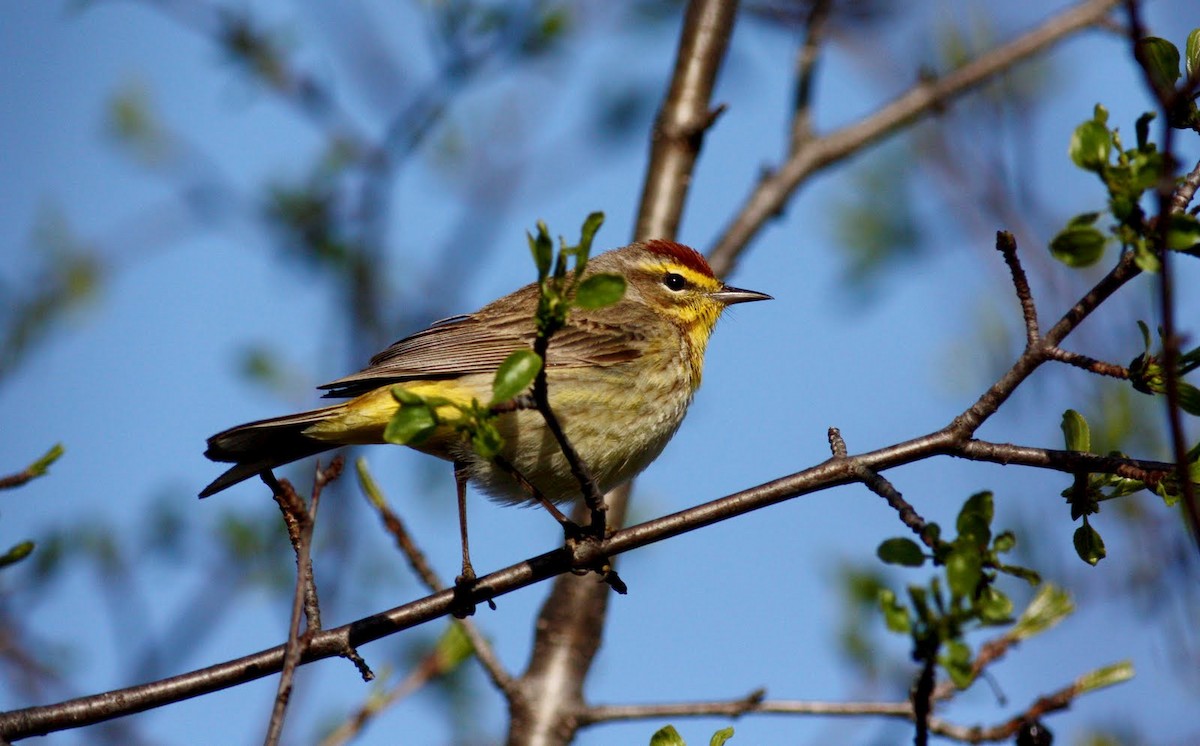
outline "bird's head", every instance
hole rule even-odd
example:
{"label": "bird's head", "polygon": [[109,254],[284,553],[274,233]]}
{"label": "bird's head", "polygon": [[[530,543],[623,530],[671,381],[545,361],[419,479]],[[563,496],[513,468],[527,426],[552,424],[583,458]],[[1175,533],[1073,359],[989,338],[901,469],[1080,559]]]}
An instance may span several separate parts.
{"label": "bird's head", "polygon": [[721,313],[729,306],[738,303],[772,299],[768,294],[728,286],[716,277],[705,258],[692,248],[667,240],[651,240],[630,245],[610,253],[614,264],[603,269],[621,274],[639,301],[650,307],[657,314],[678,327],[689,344],[698,385],[700,368],[707,342]]}

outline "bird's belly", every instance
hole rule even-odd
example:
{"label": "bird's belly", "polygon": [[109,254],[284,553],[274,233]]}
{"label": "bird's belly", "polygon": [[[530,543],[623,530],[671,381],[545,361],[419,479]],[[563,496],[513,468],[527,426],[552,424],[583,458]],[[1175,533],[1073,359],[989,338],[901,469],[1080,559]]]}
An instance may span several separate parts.
{"label": "bird's belly", "polygon": [[[548,390],[551,406],[568,439],[589,470],[601,492],[606,492],[637,475],[660,454],[683,420],[693,392],[675,376],[657,375],[658,371],[633,375],[618,365],[603,369],[560,369],[549,372]],[[503,415],[499,426],[505,441],[503,456],[548,499],[559,503],[580,497],[580,486],[554,437],[536,410],[526,410]],[[531,497],[505,470],[472,454],[467,448],[460,454],[469,464],[472,478],[483,491],[504,502],[529,502]]]}

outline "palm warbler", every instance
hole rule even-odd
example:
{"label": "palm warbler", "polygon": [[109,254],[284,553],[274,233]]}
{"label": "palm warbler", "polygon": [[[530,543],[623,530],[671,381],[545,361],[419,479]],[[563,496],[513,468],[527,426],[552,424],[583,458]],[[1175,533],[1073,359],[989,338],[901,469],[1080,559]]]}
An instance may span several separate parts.
{"label": "palm warbler", "polygon": [[[698,251],[670,241],[653,240],[602,253],[588,262],[585,274],[612,273],[624,277],[627,291],[619,302],[596,310],[573,309],[565,327],[551,337],[545,361],[549,404],[602,493],[634,477],[656,458],[676,431],[700,382],[706,344],[721,312],[730,304],[769,299],[768,295],[723,285]],[[531,284],[493,302],[473,314],[449,318],[401,340],[374,357],[366,369],[323,386],[329,397],[352,397],[348,401],[321,409],[240,425],[210,437],[206,457],[236,464],[199,493],[203,498],[269,469],[342,445],[383,443],[383,430],[399,406],[391,390],[397,384],[423,397],[439,397],[466,405],[473,400],[489,401],[494,372],[511,352],[534,344],[538,287]],[[562,502],[579,497],[580,487],[540,412],[519,408],[501,415],[498,425],[505,444],[499,455],[549,501]],[[453,462],[461,480],[470,479],[493,498],[510,503],[530,502],[531,496],[507,469],[477,455],[469,444],[447,424],[414,448]],[[457,408],[438,409],[439,420],[454,420]]]}

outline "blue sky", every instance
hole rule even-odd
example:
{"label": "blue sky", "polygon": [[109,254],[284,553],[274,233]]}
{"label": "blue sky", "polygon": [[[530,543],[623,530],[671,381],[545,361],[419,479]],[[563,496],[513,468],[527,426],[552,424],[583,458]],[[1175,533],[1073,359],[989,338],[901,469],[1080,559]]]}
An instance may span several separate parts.
{"label": "blue sky", "polygon": [[[158,500],[175,501],[189,564],[166,560],[131,568],[142,609],[113,611],[91,570],[75,565],[47,601],[17,612],[54,650],[78,695],[130,685],[127,640],[162,634],[183,603],[214,578],[202,537],[231,512],[254,516],[274,509],[261,485],[250,484],[202,503],[192,496],[219,471],[202,457],[204,437],[229,425],[315,404],[310,388],[354,369],[333,310],[339,296],[312,273],[281,260],[276,244],[243,215],[188,217],[174,183],[140,169],[104,133],[104,109],[115,90],[143,90],[165,123],[197,143],[236,189],[252,194],[268,180],[297,175],[296,163],[320,144],[314,130],[244,79],[206,42],[139,3],[102,3],[77,14],[68,2],[7,6],[0,29],[0,127],[7,145],[0,185],[4,285],[26,281],[39,261],[30,234],[40,217],[55,210],[111,264],[100,294],[68,319],[0,385],[0,471],[14,471],[57,441],[68,450],[51,475],[0,501],[0,544],[45,536],[66,523],[91,520],[137,533]],[[827,457],[826,427],[839,426],[853,451],[864,451],[938,428],[969,404],[987,383],[971,344],[989,311],[1011,327],[1018,313],[991,245],[998,224],[967,220],[928,234],[925,255],[858,295],[843,290],[844,262],[831,216],[845,200],[854,168],[887,150],[876,149],[814,181],[752,247],[731,281],[776,296],[774,302],[737,308],[722,321],[710,347],[703,387],[677,439],[639,481],[635,517],[666,513],[801,469]],[[865,488],[846,487],[802,498],[637,552],[621,560],[630,595],[614,600],[605,644],[586,692],[597,704],[735,698],[763,686],[772,698],[837,700],[896,696],[864,688],[836,652],[838,566],[870,557],[880,540],[903,532],[895,517]],[[422,152],[395,183],[388,281],[413,299],[450,283],[456,311],[468,311],[532,278],[522,233],[540,218],[567,236],[592,209],[608,213],[598,244],[620,246],[630,235],[645,153],[640,139],[606,149],[578,134],[576,124],[590,115],[587,82],[609,75],[659,87],[669,70],[676,29],[672,23],[637,32],[588,36],[567,64],[535,70],[523,88],[497,74],[456,101],[459,117],[479,116],[495,86],[512,88],[518,105],[548,107],[544,139],[525,146],[528,163],[509,210],[478,239],[477,265],[460,277],[432,276],[424,246],[437,246],[460,225],[463,183],[438,172],[435,153]],[[1086,697],[1049,725],[1067,739],[1085,724],[1137,724],[1153,743],[1189,734],[1198,681],[1180,671],[1171,635],[1104,591],[1105,563],[1091,571],[1072,558],[1061,476],[940,460],[901,468],[889,475],[926,517],[948,523],[967,494],[995,489],[1001,526],[1043,522],[1055,573],[1081,586],[1081,611],[1056,631],[1029,642],[993,672],[1014,709],[1091,668],[1131,657],[1139,675],[1128,685]],[[679,239],[703,249],[711,243],[763,167],[781,153],[793,39],[743,21],[716,97],[731,106],[706,141]],[[1145,105],[1118,38],[1093,32],[1056,50],[1047,69],[1054,95],[1024,130],[1034,154],[1029,187],[1060,218],[1100,205],[1099,188],[1064,158],[1070,131],[1102,99],[1126,130]],[[972,25],[977,15],[919,3],[913,16],[871,39],[840,38],[819,78],[817,127],[824,129],[853,120],[908,84],[944,24]],[[458,547],[448,467],[402,449],[375,447],[365,454],[440,572],[452,578]],[[395,564],[341,567],[316,557],[318,580],[336,599],[326,611],[326,625],[344,623],[420,595],[354,489],[342,493],[354,540]],[[275,684],[270,679],[137,717],[152,742],[256,742],[264,729]],[[232,592],[229,607],[212,598],[208,635],[184,656],[189,668],[251,652],[281,641],[289,610],[277,594]],[[501,509],[476,496],[470,507],[477,569],[495,569],[551,548],[559,538],[555,523],[533,510]],[[1057,446],[1059,412],[1083,405],[1081,373],[1054,369],[980,433],[995,440]],[[295,743],[367,694],[349,664],[328,660],[306,672],[289,733]],[[741,719],[734,743],[891,741],[908,737],[868,724],[770,716]],[[524,666],[542,587],[513,594],[475,617],[511,670]],[[341,38],[320,33],[331,12],[312,2],[247,4],[293,30],[304,62],[333,77]],[[386,715],[362,742],[394,744],[398,728],[414,743],[444,743],[451,735],[435,694],[421,694]],[[281,398],[237,375],[240,352],[263,343],[289,363],[293,387]],[[1022,246],[1046,318],[1057,314],[1051,291],[1078,281],[1042,255],[1044,244]],[[1200,22],[1200,11],[1179,0],[1150,4],[1148,23],[1176,42]],[[960,722],[1005,718],[986,685],[977,685],[943,714]],[[505,720],[500,698],[471,672],[481,740],[497,739]],[[360,16],[410,42],[422,15],[410,9],[372,7]],[[636,722],[586,732],[580,744],[643,743],[661,723]],[[1100,315],[1086,333],[1136,355],[1139,341],[1125,318]],[[363,648],[375,669],[405,668],[400,640]],[[961,209],[932,188],[911,195],[924,216]],[[681,733],[701,744],[724,720],[676,721]],[[1145,552],[1110,529],[1109,564]],[[1018,3],[1001,38],[1041,16]],[[1152,288],[1145,280],[1126,289],[1134,308],[1149,308]],[[345,90],[354,111],[368,111],[371,91]],[[882,50],[866,63],[848,51],[875,42]],[[53,736],[50,743],[86,743],[87,732]],[[1186,324],[1198,318],[1194,298],[1179,313]],[[5,584],[30,582],[19,570],[5,572]],[[0,692],[4,709],[30,703]],[[1188,266],[1179,286],[1200,280]]]}

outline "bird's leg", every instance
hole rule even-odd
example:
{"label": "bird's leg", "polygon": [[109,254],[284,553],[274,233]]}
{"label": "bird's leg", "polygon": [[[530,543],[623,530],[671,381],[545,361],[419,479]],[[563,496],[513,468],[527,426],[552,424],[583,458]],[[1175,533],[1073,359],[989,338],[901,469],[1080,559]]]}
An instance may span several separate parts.
{"label": "bird's leg", "polygon": [[456,580],[456,585],[470,585],[475,581],[476,577],[469,555],[468,532],[466,510],[466,487],[468,479],[466,464],[457,460],[454,464],[454,475],[456,484],[460,530],[462,554],[462,573]]}
{"label": "bird's leg", "polygon": [[476,606],[469,596],[475,587],[476,577],[469,555],[468,534],[466,512],[466,489],[468,474],[465,462],[455,461],[454,468],[458,505],[462,554],[462,572],[455,580],[454,590],[455,600],[452,612],[454,616],[461,619],[473,615]]}

